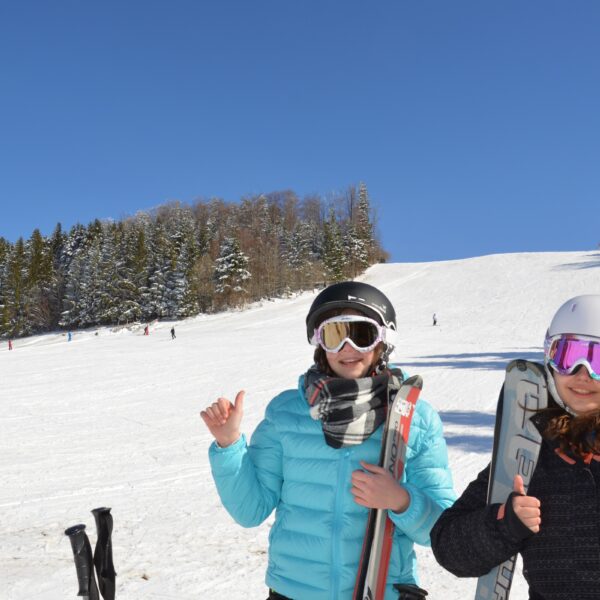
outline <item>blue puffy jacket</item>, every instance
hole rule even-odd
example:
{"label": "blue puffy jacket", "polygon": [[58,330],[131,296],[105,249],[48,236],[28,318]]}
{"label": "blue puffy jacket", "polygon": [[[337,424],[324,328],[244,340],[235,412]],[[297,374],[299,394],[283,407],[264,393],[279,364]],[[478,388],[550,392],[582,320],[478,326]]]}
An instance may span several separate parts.
{"label": "blue puffy jacket", "polygon": [[[298,390],[287,390],[275,397],[268,405],[264,419],[256,429],[248,446],[244,435],[234,444],[223,449],[212,443],[209,453],[213,476],[223,504],[232,517],[243,527],[259,526],[276,508],[275,521],[269,536],[269,556],[266,584],[277,592],[294,600],[348,600],[352,597],[368,512],[366,508],[356,504],[350,492],[352,471],[360,468],[359,459],[377,465],[380,453],[382,426],[364,443],[335,450],[326,444],[320,422],[311,418],[301,376]],[[403,484],[412,499],[405,513],[389,513],[395,525],[394,541],[389,570],[385,600],[398,599],[392,587],[393,583],[418,583],[413,542],[428,546],[430,530],[443,510],[451,505],[455,499],[440,418],[428,403],[419,399],[412,420]]]}

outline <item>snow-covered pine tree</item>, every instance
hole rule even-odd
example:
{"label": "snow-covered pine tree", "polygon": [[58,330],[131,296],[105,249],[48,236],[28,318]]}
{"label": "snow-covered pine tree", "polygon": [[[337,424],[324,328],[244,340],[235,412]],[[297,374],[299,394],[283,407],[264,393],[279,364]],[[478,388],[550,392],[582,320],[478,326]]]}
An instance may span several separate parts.
{"label": "snow-covered pine tree", "polygon": [[251,278],[251,274],[247,268],[249,263],[248,257],[241,251],[238,240],[234,237],[225,237],[221,244],[219,255],[215,262],[214,281],[215,279],[215,292],[220,298],[220,302],[224,307],[231,306],[236,306],[243,301],[246,291],[244,287],[245,283]]}
{"label": "snow-covered pine tree", "polygon": [[90,312],[88,305],[91,269],[88,263],[90,259],[90,248],[93,242],[95,228],[90,231],[78,224],[71,229],[65,241],[62,261],[65,273],[64,280],[64,294],[62,302],[62,310],[59,322],[60,327],[71,328],[82,326],[87,323]]}
{"label": "snow-covered pine tree", "polygon": [[371,209],[368,191],[365,183],[361,182],[359,185],[359,196],[355,226],[357,238],[360,240],[360,252],[357,256],[357,260],[360,267],[361,271],[367,268],[372,262],[375,242],[374,238],[373,225],[371,218]]}
{"label": "snow-covered pine tree", "polygon": [[347,259],[340,227],[335,215],[335,210],[331,208],[329,214],[329,218],[324,224],[324,236],[323,261],[326,271],[327,277],[329,281],[340,281],[344,279]]}
{"label": "snow-covered pine tree", "polygon": [[7,284],[7,278],[8,258],[10,250],[10,243],[2,237],[0,237],[0,336],[7,335],[8,333],[8,310],[6,305],[8,289]]}
{"label": "snow-covered pine tree", "polygon": [[27,324],[25,301],[26,261],[25,245],[23,238],[19,238],[12,248],[7,258],[6,273],[5,279],[6,285],[5,303],[6,311],[6,335],[14,337],[25,335],[28,329]]}
{"label": "snow-covered pine tree", "polygon": [[167,286],[171,271],[171,249],[163,223],[155,222],[149,247],[148,290],[143,304],[144,310],[144,318],[147,320],[154,318],[161,318],[168,314]]}
{"label": "snow-covered pine tree", "polygon": [[53,258],[50,246],[40,233],[39,229],[35,229],[25,246],[26,254],[26,270],[24,290],[24,303],[27,321],[26,333],[30,334],[40,330],[48,329],[52,326],[54,318],[52,311],[52,305],[53,283],[55,278]]}
{"label": "snow-covered pine tree", "polygon": [[199,237],[198,230],[192,211],[187,207],[176,205],[170,209],[168,224],[172,253],[172,268],[167,284],[167,294],[168,316],[172,318],[180,318],[196,314],[198,310],[197,292],[193,283],[192,273],[195,262],[199,256],[199,250],[197,242]]}
{"label": "snow-covered pine tree", "polygon": [[282,252],[282,257],[289,274],[288,279],[290,287],[294,290],[300,290],[310,286],[313,282],[314,276],[314,268],[315,256],[313,252],[313,239],[311,227],[307,222],[299,221],[294,229],[286,236]]}

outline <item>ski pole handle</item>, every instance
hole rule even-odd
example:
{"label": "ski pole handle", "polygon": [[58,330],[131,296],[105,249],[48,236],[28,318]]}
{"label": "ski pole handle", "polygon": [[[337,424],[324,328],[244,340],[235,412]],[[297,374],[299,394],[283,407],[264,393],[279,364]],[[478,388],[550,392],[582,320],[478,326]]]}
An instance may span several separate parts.
{"label": "ski pole handle", "polygon": [[97,543],[94,553],[93,560],[97,575],[100,592],[104,600],[115,600],[115,580],[116,574],[114,569],[112,553],[112,541],[113,519],[109,507],[100,507],[91,511],[95,519],[97,531]]}
{"label": "ski pole handle", "polygon": [[65,530],[65,535],[69,536],[73,552],[79,587],[77,596],[81,597],[85,600],[99,600],[98,592],[94,576],[92,558],[91,547],[86,533],[84,524],[78,524]]}

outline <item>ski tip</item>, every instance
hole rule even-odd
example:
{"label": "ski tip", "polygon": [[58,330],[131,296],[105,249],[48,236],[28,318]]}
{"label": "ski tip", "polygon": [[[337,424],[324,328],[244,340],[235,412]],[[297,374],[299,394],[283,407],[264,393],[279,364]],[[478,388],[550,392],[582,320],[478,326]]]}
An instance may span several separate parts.
{"label": "ski tip", "polygon": [[523,359],[516,359],[509,362],[506,368],[506,372],[508,373],[515,369],[516,369],[522,372],[529,370],[539,375],[543,374],[544,370],[543,364]]}
{"label": "ski tip", "polygon": [[418,388],[418,389],[422,389],[423,385],[423,380],[421,376],[419,375],[413,375],[405,380],[402,385],[407,385]]}

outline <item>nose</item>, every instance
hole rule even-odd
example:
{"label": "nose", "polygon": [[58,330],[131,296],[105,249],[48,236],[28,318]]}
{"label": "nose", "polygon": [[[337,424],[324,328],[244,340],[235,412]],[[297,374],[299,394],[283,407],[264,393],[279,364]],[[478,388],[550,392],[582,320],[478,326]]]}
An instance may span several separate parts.
{"label": "nose", "polygon": [[592,379],[589,372],[587,367],[584,365],[579,365],[576,369],[574,373],[575,376],[579,378],[587,380],[591,380]]}

